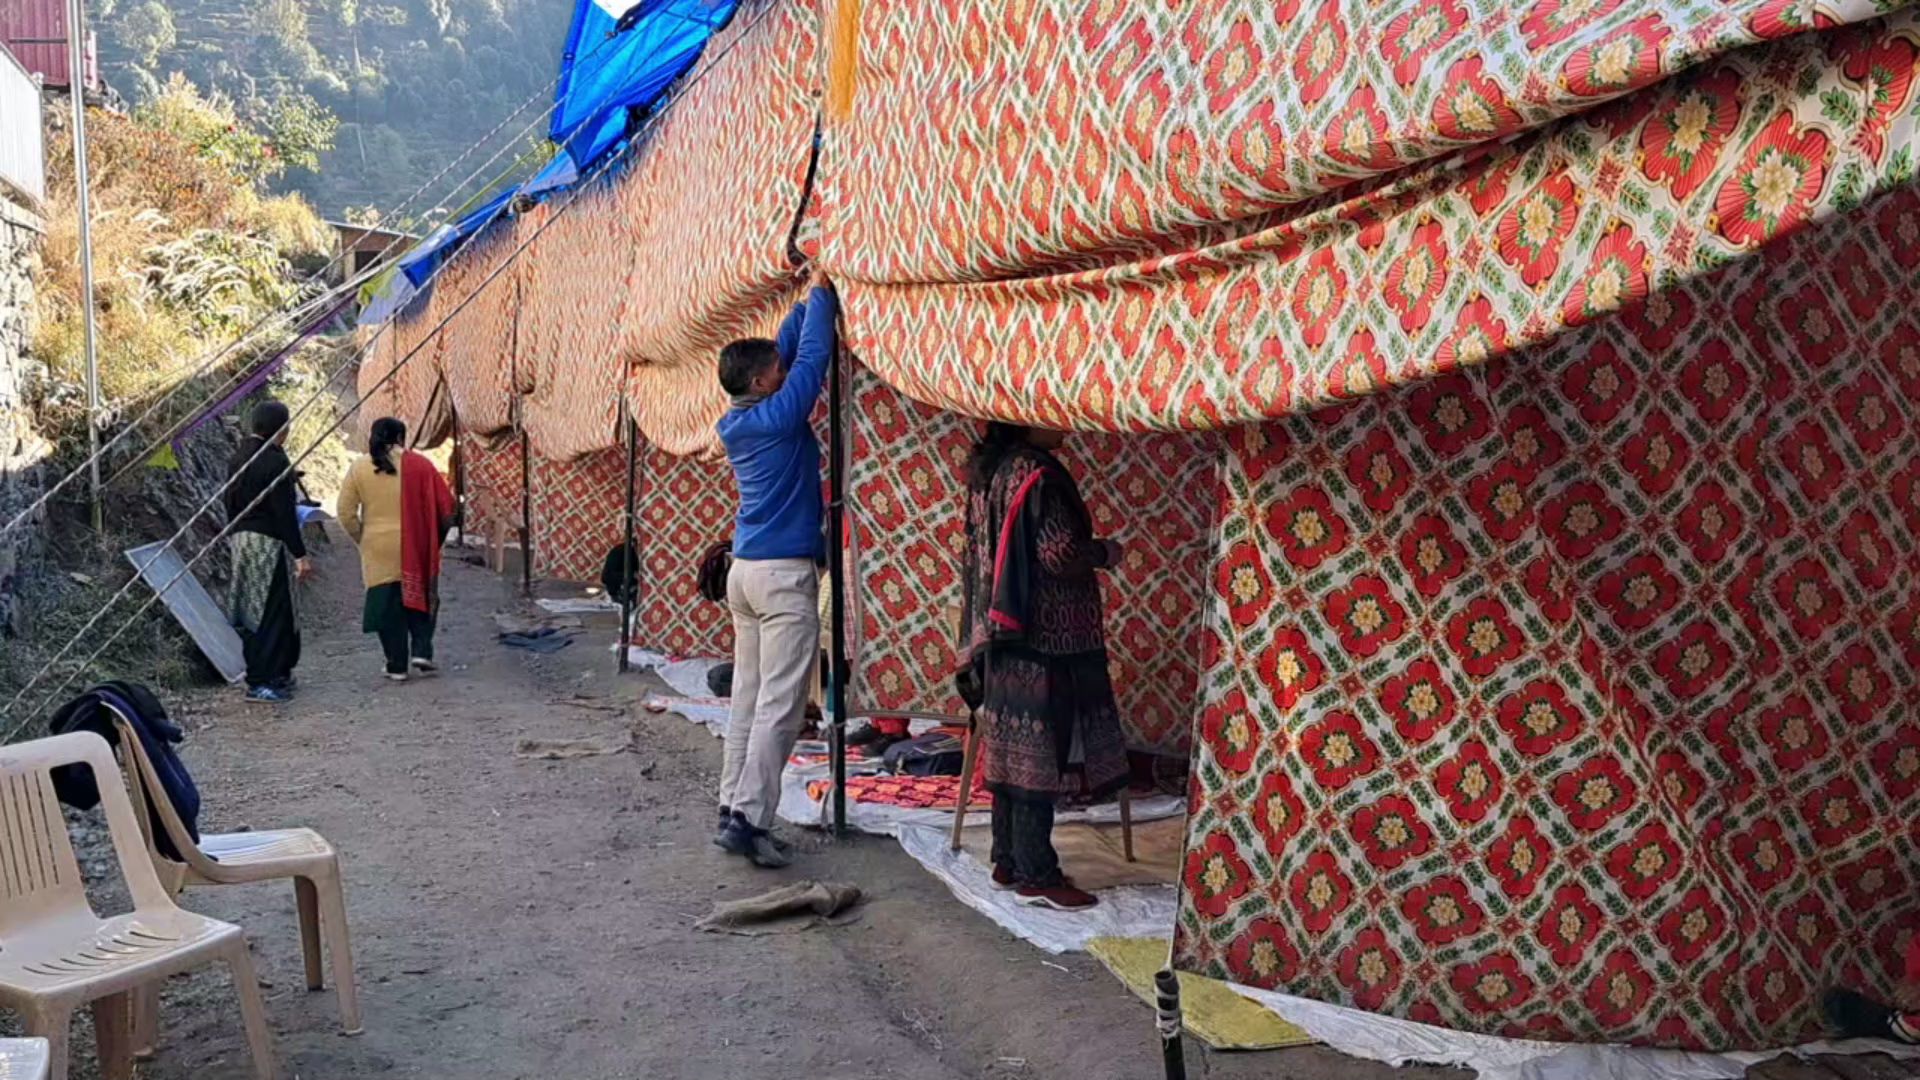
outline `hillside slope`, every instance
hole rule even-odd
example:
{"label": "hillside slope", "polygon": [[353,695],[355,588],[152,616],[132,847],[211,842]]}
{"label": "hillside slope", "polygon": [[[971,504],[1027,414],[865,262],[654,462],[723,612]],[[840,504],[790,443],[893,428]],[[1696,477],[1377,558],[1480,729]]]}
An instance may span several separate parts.
{"label": "hillside slope", "polygon": [[[309,94],[342,121],[334,149],[322,159],[319,171],[292,173],[277,186],[304,193],[328,218],[367,205],[389,211],[533,94],[539,100],[449,178],[463,177],[501,146],[544,134],[544,123],[525,136],[519,131],[543,114],[571,15],[569,0],[96,0],[104,74],[129,100],[144,100],[173,72],[232,98],[244,113],[256,113],[287,94]],[[513,146],[493,169],[497,173],[521,151]]]}

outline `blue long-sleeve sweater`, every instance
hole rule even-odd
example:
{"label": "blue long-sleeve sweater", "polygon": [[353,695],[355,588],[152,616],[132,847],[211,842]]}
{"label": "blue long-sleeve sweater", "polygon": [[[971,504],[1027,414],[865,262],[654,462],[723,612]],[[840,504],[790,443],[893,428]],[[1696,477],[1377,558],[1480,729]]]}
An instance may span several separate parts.
{"label": "blue long-sleeve sweater", "polygon": [[736,477],[740,501],[733,542],[733,556],[743,560],[817,559],[823,551],[820,446],[809,421],[836,350],[837,297],[830,288],[815,287],[803,305],[797,305],[783,323],[775,342],[781,363],[789,369],[781,389],[760,402],[731,409],[716,425]]}

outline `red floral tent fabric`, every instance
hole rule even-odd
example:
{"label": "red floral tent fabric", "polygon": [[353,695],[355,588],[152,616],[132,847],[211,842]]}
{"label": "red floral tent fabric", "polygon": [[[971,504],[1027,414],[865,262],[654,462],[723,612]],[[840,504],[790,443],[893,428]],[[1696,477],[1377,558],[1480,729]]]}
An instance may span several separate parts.
{"label": "red floral tent fabric", "polygon": [[1541,349],[1343,407],[1235,434],[1222,501],[1221,554],[1177,954],[1180,966],[1455,1027],[1537,1037],[1720,1047],[1778,1046],[1818,1035],[1817,992],[1836,983],[1885,987],[1905,938],[1920,928],[1913,850],[1920,816],[1920,672],[1920,464],[1911,435],[1920,419],[1919,194],[1912,190]]}
{"label": "red floral tent fabric", "polygon": [[518,438],[510,434],[484,437],[463,428],[458,434],[460,484],[464,494],[464,529],[469,535],[489,537],[497,526],[504,528],[507,538],[516,538],[521,521],[521,450]]}
{"label": "red floral tent fabric", "polygon": [[[725,607],[699,598],[695,584],[699,558],[708,545],[729,535],[736,503],[725,461],[669,454],[643,441],[636,464],[636,527],[641,589],[636,615],[635,642],[676,655],[722,657],[732,654],[731,625]],[[535,571],[544,578],[589,583],[598,581],[606,554],[624,539],[624,449],[601,451],[570,462],[558,462],[536,452],[531,462]],[[518,441],[508,438],[497,446],[468,433],[460,442],[470,533],[486,536],[497,521],[515,538],[521,521],[521,456]]]}

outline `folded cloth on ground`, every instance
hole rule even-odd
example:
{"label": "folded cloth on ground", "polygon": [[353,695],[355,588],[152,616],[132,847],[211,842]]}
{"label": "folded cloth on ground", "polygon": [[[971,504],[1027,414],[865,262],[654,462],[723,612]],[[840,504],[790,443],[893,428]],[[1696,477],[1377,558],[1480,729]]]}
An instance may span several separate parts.
{"label": "folded cloth on ground", "polygon": [[492,617],[499,634],[535,635],[543,632],[550,633],[562,629],[577,629],[583,626],[579,619],[571,616],[554,617],[548,616],[527,616],[505,612],[495,612]]}
{"label": "folded cloth on ground", "polygon": [[[822,740],[803,740],[796,743],[793,753],[789,756],[789,765],[802,768],[829,763],[831,759],[829,744]],[[864,764],[873,764],[863,747],[850,747],[846,748],[846,759],[849,765]]]}
{"label": "folded cloth on ground", "polygon": [[631,748],[635,735],[630,731],[620,735],[564,740],[524,739],[518,743],[514,752],[514,757],[532,760],[562,760],[616,754]]}
{"label": "folded cloth on ground", "polygon": [[[957,804],[959,776],[901,776],[877,774],[848,777],[847,782],[847,798],[855,802],[878,803],[916,809],[953,809]],[[975,789],[969,800],[969,809],[988,809],[992,803],[991,796],[976,777]],[[811,781],[807,786],[808,797],[820,803],[831,794],[831,779]]]}
{"label": "folded cloth on ground", "polygon": [[787,885],[757,896],[719,903],[708,914],[695,923],[696,929],[711,932],[756,933],[744,927],[759,926],[761,934],[806,928],[831,919],[854,906],[862,899],[861,890],[856,885],[808,880]]}
{"label": "folded cloth on ground", "polygon": [[511,648],[522,649],[544,655],[556,652],[570,645],[574,631],[543,628],[527,633],[503,633],[497,636],[500,643]]}

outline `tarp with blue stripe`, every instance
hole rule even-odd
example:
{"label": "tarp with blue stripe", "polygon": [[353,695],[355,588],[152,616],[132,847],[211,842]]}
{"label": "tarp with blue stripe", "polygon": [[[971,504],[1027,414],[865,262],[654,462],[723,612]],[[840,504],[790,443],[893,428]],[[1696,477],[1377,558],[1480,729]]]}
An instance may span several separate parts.
{"label": "tarp with blue stripe", "polygon": [[505,203],[520,197],[542,198],[566,189],[590,173],[603,158],[622,149],[634,125],[637,110],[651,109],[680,76],[693,65],[715,32],[726,25],[738,7],[738,0],[578,0],[562,59],[549,131],[558,152],[534,177],[499,194],[427,236],[398,262],[398,272],[382,277],[371,286],[358,322],[375,325],[406,305],[463,242],[497,217]]}

